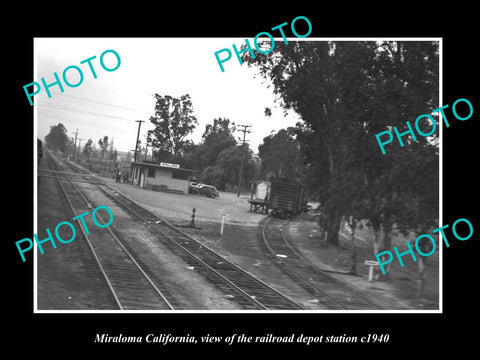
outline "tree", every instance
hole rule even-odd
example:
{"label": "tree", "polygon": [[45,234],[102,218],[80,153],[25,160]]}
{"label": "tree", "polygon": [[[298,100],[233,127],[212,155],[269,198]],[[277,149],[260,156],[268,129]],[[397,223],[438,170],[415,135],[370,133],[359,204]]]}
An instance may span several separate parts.
{"label": "tree", "polygon": [[202,140],[199,144],[187,143],[182,151],[183,156],[179,157],[178,162],[184,166],[200,171],[200,181],[214,185],[221,190],[232,190],[234,186],[238,183],[238,170],[241,165],[241,161],[243,157],[245,170],[242,175],[242,182],[247,183],[255,174],[255,163],[253,159],[253,152],[246,146],[244,147],[238,146],[235,136],[236,125],[227,118],[218,118],[213,120],[213,123],[206,125],[202,136]]}
{"label": "tree", "polygon": [[68,141],[67,130],[62,123],[50,127],[50,132],[45,136],[45,140],[47,144],[50,148],[64,152],[66,151]]}
{"label": "tree", "polygon": [[170,161],[172,157],[179,157],[183,155],[186,147],[188,146],[188,142],[185,138],[193,131],[198,123],[196,117],[192,115],[193,109],[191,99],[188,94],[182,96],[178,99],[168,95],[163,96],[155,94],[156,101],[155,110],[155,115],[150,117],[150,121],[155,125],[154,129],[148,131],[148,142],[151,143],[152,149],[163,161]]}
{"label": "tree", "polygon": [[296,180],[301,180],[303,164],[302,165],[300,150],[300,146],[297,140],[293,137],[294,130],[290,128],[286,130],[284,129],[279,130],[277,133],[273,133],[263,139],[263,143],[258,146],[258,155],[261,160],[263,173],[266,175],[271,174],[275,177],[281,177]]}
{"label": "tree", "polygon": [[207,166],[202,172],[200,176],[202,182],[206,182],[215,186],[221,190],[233,190],[237,184],[239,174],[238,170],[240,166],[242,156],[244,161],[244,170],[242,176],[242,183],[248,184],[249,180],[253,178],[255,171],[255,163],[253,159],[253,152],[248,147],[248,143],[243,146],[245,147],[233,145],[222,150],[218,155],[215,165]]}
{"label": "tree", "polygon": [[145,146],[142,146],[142,141],[139,139],[138,138],[136,149],[136,159],[133,159],[138,162],[145,161],[147,154],[147,150],[148,144],[145,144]]}
{"label": "tree", "polygon": [[183,156],[178,163],[183,167],[194,170],[200,171],[203,169],[201,157],[202,148],[202,144],[196,144],[190,141],[185,147]]}
{"label": "tree", "polygon": [[130,163],[131,161],[132,163],[132,156],[131,151],[128,151],[125,157],[125,161]]}
{"label": "tree", "polygon": [[69,137],[68,136],[66,145],[65,150],[64,152],[68,154],[72,154],[73,156],[75,147],[75,142],[74,137]]}
{"label": "tree", "polygon": [[108,149],[108,159],[110,160],[117,161],[118,155],[118,153],[114,146],[114,139],[112,138],[113,139],[109,142]]}
{"label": "tree", "polygon": [[93,153],[93,141],[90,137],[86,143],[84,147],[83,152],[84,157],[89,158],[91,158]]}
{"label": "tree", "polygon": [[[402,173],[409,170],[411,155],[427,149],[424,154],[432,164],[439,161],[429,147],[435,140],[423,138],[405,148],[393,148],[388,157],[383,156],[379,150],[374,135],[392,126],[405,127],[405,121],[435,108],[438,104],[438,43],[434,42],[306,42],[278,44],[273,52],[254,58],[243,55],[244,62],[259,69],[261,75],[272,82],[275,93],[284,109],[294,109],[304,121],[296,125],[296,132],[307,166],[305,172],[317,188],[316,194],[323,205],[327,242],[338,244],[338,232],[342,216],[369,219],[376,235],[382,230],[384,247],[390,247],[393,224],[406,216],[404,208],[409,199],[402,178]],[[418,212],[425,211],[418,207]]]}
{"label": "tree", "polygon": [[[347,125],[341,121],[353,122],[358,116],[350,118],[351,113],[348,109],[349,101],[357,95],[360,100],[366,97],[357,89],[367,82],[366,75],[360,71],[362,63],[373,57],[368,47],[357,46],[357,43],[347,43],[351,54],[351,59],[344,59],[346,51],[337,51],[336,42],[296,42],[287,46],[279,46],[277,51],[261,57],[245,59],[247,63],[257,66],[262,76],[271,80],[274,87],[274,93],[280,97],[280,103],[286,110],[293,109],[301,116],[305,124],[301,129],[302,134],[299,139],[312,141],[305,147],[307,156],[313,156],[305,160],[313,166],[321,166],[320,171],[324,174],[320,180],[320,200],[324,205],[327,242],[338,245],[338,233],[342,216],[342,207],[340,185],[341,177],[340,170],[344,147],[343,133]],[[347,70],[357,73],[350,77],[344,75]],[[342,42],[340,50],[345,48]]]}
{"label": "tree", "polygon": [[[417,135],[417,142],[408,137],[402,139],[408,144],[402,148],[398,146],[389,148],[388,156],[381,155],[375,143],[367,144],[371,157],[363,159],[364,168],[369,184],[369,215],[376,235],[383,233],[382,244],[384,250],[391,250],[391,238],[394,227],[407,235],[409,229],[416,231],[420,228],[428,227],[438,222],[438,133],[429,138]],[[407,131],[406,119],[412,124],[420,114],[428,113],[438,106],[438,44],[431,42],[383,42],[377,45],[376,80],[377,95],[371,100],[377,112],[368,123],[367,129],[371,135],[397,125],[400,133]],[[377,252],[380,242],[377,237]]]}
{"label": "tree", "polygon": [[213,124],[208,124],[205,126],[205,130],[202,136],[202,144],[200,149],[202,166],[211,166],[215,164],[221,151],[232,146],[238,145],[234,135],[236,128],[234,123],[230,123],[230,120],[226,118],[217,118],[219,119],[214,119]]}
{"label": "tree", "polygon": [[99,139],[98,144],[100,148],[100,154],[102,161],[105,157],[105,154],[109,146],[108,136],[104,136],[103,139]]}

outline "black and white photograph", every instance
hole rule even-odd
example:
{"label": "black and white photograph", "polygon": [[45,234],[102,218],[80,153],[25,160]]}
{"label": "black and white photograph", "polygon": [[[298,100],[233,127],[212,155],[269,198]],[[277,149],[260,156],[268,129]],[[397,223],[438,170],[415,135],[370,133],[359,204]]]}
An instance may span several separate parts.
{"label": "black and white photograph", "polygon": [[[242,65],[232,58],[222,72],[209,50],[243,42],[239,38],[205,39],[35,39],[36,71],[44,90],[35,95],[38,149],[37,210],[36,289],[37,310],[204,311],[440,311],[440,282],[439,233],[416,242],[417,237],[440,227],[439,155],[441,147],[438,116],[414,121],[419,115],[439,108],[441,41],[437,39],[278,39],[255,42],[262,52],[241,48]],[[395,141],[376,141],[376,133],[401,134]],[[409,242],[415,248],[410,254],[396,255],[407,251]],[[199,53],[194,62],[187,56],[189,52]],[[416,128],[408,134],[407,119]],[[165,59],[164,49],[176,55]]]}

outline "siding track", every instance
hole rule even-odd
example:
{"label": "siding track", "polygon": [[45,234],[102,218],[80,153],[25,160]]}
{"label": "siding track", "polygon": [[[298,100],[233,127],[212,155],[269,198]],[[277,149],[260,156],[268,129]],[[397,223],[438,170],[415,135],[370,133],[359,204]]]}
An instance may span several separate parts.
{"label": "siding track", "polygon": [[149,225],[149,230],[156,234],[158,239],[210,281],[246,309],[275,310],[300,310],[305,308],[256,277],[202,244],[192,237],[163,219],[161,219],[136,203],[118,192],[106,184],[96,184],[100,189],[113,201],[125,211],[142,223]]}
{"label": "siding track", "polygon": [[[149,231],[156,236],[157,240],[166,246],[194,269],[228,296],[231,301],[235,301],[247,310],[305,310],[302,305],[285,295],[204,245],[167,221],[158,217],[132,200],[121,194],[107,184],[92,180],[91,185],[101,190],[104,194],[109,199],[138,222],[147,226]],[[124,265],[121,257],[110,261],[107,268],[123,267]],[[67,163],[74,172],[81,172],[77,167]],[[86,210],[75,209],[74,214],[80,214]],[[57,181],[64,183],[64,178]],[[74,186],[71,178],[69,183]],[[57,173],[57,178],[63,174]],[[81,182],[86,180],[75,180]]]}

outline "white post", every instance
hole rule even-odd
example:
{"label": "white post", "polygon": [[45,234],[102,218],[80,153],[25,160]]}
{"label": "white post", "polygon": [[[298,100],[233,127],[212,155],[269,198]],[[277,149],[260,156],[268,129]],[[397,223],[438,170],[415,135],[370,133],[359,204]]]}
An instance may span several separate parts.
{"label": "white post", "polygon": [[225,216],[226,215],[222,214],[222,220],[221,224],[220,235],[223,235],[224,223]]}
{"label": "white post", "polygon": [[373,281],[373,267],[371,264],[369,267],[369,274],[368,281],[371,282]]}
{"label": "white post", "polygon": [[378,262],[376,261],[375,261],[368,260],[363,263],[368,266],[369,266],[369,276],[368,281],[371,282],[373,281],[373,274],[374,266],[379,266]]}

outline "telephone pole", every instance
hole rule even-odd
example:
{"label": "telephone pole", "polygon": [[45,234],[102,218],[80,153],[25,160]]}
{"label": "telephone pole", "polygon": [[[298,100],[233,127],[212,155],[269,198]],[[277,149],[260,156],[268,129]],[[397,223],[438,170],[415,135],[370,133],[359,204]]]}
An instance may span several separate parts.
{"label": "telephone pole", "polygon": [[78,149],[79,149],[78,151],[80,154],[81,148],[81,141],[84,139],[78,138],[79,142]]}
{"label": "telephone pole", "polygon": [[246,139],[246,133],[251,133],[251,131],[246,129],[253,126],[251,125],[238,125],[238,127],[243,127],[243,129],[237,131],[242,131],[243,133],[243,139],[241,147],[241,157],[240,155],[241,161],[239,173],[238,187],[237,196],[238,198],[240,195],[241,184],[242,180],[244,163],[244,150]]}
{"label": "telephone pole", "polygon": [[134,161],[132,162],[136,162],[137,152],[139,136],[141,124],[141,123],[146,121],[141,120],[137,120],[134,122],[138,122],[139,123],[138,128],[136,143],[134,155]]}
{"label": "telephone pole", "polygon": [[75,134],[74,148],[73,151],[73,161],[75,161],[76,149],[76,144],[78,132],[78,127]]}

